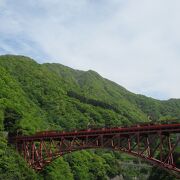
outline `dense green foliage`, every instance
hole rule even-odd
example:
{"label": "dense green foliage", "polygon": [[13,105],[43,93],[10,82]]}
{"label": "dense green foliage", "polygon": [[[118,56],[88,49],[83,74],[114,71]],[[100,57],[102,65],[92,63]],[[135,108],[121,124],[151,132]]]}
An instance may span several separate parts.
{"label": "dense green foliage", "polygon": [[39,179],[37,174],[27,166],[26,162],[14,151],[11,147],[7,146],[7,143],[1,132],[0,137],[0,180],[12,180],[19,179],[26,180],[24,179],[33,180]]}
{"label": "dense green foliage", "polygon": [[[31,134],[38,130],[53,129],[65,130],[69,131],[73,129],[87,128],[90,125],[98,127],[109,126],[128,125],[139,122],[143,122],[151,120],[180,118],[180,100],[176,99],[172,99],[167,101],[160,101],[140,95],[133,94],[115,83],[103,78],[95,72],[90,70],[86,72],[72,69],[59,64],[44,64],[40,65],[33,60],[23,56],[17,56],[8,55],[4,56],[0,56],[0,131],[8,131],[10,135],[19,134]],[[6,176],[10,179],[34,179],[38,178],[51,179],[106,179],[121,174],[128,179],[131,174],[137,175],[137,171],[131,170],[127,175],[123,168],[120,168],[119,162],[123,157],[117,153],[113,153],[108,151],[85,151],[73,153],[66,156],[55,161],[49,166],[39,175],[28,169],[23,161],[7,144],[3,137],[0,142],[0,154],[0,173],[2,178]],[[128,156],[125,160],[132,160]],[[4,164],[6,158],[8,164]]]}
{"label": "dense green foliage", "polygon": [[73,173],[72,175],[71,170],[68,163],[63,160],[63,158],[59,158],[52,162],[51,166],[49,166],[45,167],[45,168],[42,173],[42,178],[43,176],[45,180],[73,180]]}

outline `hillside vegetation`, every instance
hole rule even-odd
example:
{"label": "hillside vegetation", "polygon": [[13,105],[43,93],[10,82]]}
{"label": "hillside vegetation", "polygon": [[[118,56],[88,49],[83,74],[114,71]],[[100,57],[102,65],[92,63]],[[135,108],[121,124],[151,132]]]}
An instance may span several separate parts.
{"label": "hillside vegetation", "polygon": [[[180,119],[180,99],[172,99],[165,101],[156,100],[145,96],[134,94],[117,84],[100,76],[99,74],[91,70],[87,71],[83,71],[75,70],[59,64],[39,64],[30,58],[22,56],[5,55],[0,57],[0,128],[1,132],[0,151],[0,179],[7,176],[10,179],[74,179],[78,180],[91,179],[105,179],[122,174],[126,179],[130,179],[135,176],[140,176],[146,174],[146,169],[138,175],[139,171],[132,170],[128,174],[118,162],[123,161],[125,156],[105,150],[77,152],[58,159],[49,166],[45,168],[41,174],[37,174],[27,167],[26,163],[21,158],[7,143],[3,134],[5,132],[9,132],[10,135],[21,134],[32,134],[37,131],[55,129],[69,131],[75,129],[87,128],[89,126],[104,127],[136,124],[138,122],[143,122],[170,119]],[[171,179],[173,178],[164,173],[162,178]],[[126,156],[125,160],[135,160]]]}

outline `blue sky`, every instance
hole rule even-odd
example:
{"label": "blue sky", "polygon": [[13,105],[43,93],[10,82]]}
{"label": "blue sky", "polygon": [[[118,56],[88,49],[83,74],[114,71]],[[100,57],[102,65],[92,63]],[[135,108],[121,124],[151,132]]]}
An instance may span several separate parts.
{"label": "blue sky", "polygon": [[40,63],[49,62],[54,62],[63,64],[73,68],[85,70],[92,69],[96,71],[105,77],[112,80],[125,87],[130,91],[160,99],[176,98],[180,98],[180,35],[180,0],[153,0],[149,1],[139,0],[47,0],[0,0],[0,54],[18,54],[30,56]]}

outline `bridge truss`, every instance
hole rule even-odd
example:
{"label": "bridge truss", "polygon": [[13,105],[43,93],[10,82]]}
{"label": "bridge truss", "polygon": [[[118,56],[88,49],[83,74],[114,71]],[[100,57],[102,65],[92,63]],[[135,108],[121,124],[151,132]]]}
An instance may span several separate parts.
{"label": "bridge truss", "polygon": [[92,129],[83,130],[71,132],[46,131],[35,134],[31,136],[18,136],[14,138],[11,138],[11,142],[15,145],[17,150],[24,158],[32,168],[38,171],[42,170],[44,167],[58,157],[76,151],[86,149],[95,149],[100,148],[111,149],[123,152],[133,156],[138,157],[153,164],[179,176],[180,174],[180,168],[175,163],[174,158],[180,158],[180,152],[178,152],[178,147],[180,143],[180,139],[179,135],[180,131],[180,124],[165,124],[137,126],[112,128]]}

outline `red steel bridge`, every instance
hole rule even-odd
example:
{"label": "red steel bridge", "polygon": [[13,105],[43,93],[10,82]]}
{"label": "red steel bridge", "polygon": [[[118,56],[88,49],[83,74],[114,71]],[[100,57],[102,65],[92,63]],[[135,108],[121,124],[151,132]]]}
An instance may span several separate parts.
{"label": "red steel bridge", "polygon": [[178,147],[180,144],[180,123],[176,123],[174,124],[153,124],[139,125],[127,127],[104,128],[98,129],[92,129],[82,130],[70,132],[48,131],[39,132],[34,135],[28,136],[18,136],[10,138],[10,142],[14,144],[17,150],[24,158],[32,168],[38,171],[42,170],[44,167],[58,157],[72,152],[81,150],[86,149],[92,149],[101,148],[110,149],[123,152],[128,154],[142,159],[151,163],[156,166],[160,167],[173,173],[174,172],[180,176],[180,168],[175,163],[174,159],[180,158],[180,147]]}

